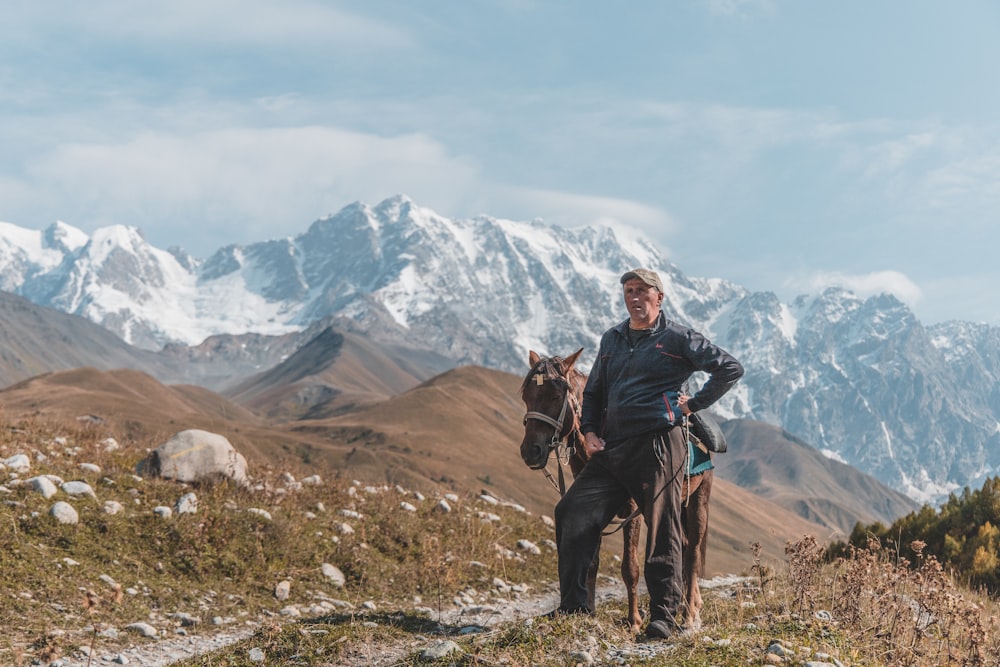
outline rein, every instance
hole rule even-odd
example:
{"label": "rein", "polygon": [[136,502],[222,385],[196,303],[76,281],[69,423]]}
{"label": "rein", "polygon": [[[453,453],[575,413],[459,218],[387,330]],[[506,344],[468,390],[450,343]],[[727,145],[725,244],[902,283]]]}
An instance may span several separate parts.
{"label": "rein", "polygon": [[[562,404],[558,417],[554,418],[544,413],[536,411],[527,411],[522,422],[526,425],[529,419],[540,421],[553,427],[553,434],[548,444],[549,453],[555,451],[558,465],[558,484],[554,479],[547,466],[543,469],[543,474],[561,495],[565,494],[566,486],[564,468],[564,459],[568,462],[569,458],[576,454],[576,447],[582,444],[583,437],[580,431],[581,405],[574,392],[568,377],[562,373],[561,368],[553,373],[553,365],[559,366],[554,358],[544,358],[536,365],[538,371],[528,376],[534,376],[534,381],[539,385],[548,380],[559,380],[565,387]],[[566,444],[565,440],[572,438],[573,444]],[[572,415],[572,420],[567,422],[567,415]]]}

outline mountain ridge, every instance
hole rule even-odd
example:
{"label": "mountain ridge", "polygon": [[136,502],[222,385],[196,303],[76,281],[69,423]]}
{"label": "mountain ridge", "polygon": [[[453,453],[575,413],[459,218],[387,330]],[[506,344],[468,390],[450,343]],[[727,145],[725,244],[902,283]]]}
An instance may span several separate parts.
{"label": "mountain ridge", "polygon": [[[529,349],[560,355],[583,347],[582,368],[591,363],[601,332],[625,317],[617,279],[624,270],[643,265],[658,270],[665,285],[664,309],[670,317],[702,331],[742,361],[748,373],[713,409],[722,417],[752,419],[782,427],[831,457],[872,472],[883,482],[922,502],[939,501],[964,486],[974,486],[1000,471],[1000,329],[957,321],[924,327],[901,301],[885,294],[864,299],[836,286],[783,304],[773,292],[753,292],[725,280],[688,277],[645,240],[623,242],[607,227],[564,229],[537,222],[518,222],[484,216],[453,221],[397,195],[372,207],[357,201],[290,238],[222,248],[205,261],[147,247],[137,231],[122,227],[85,234],[63,224],[40,233],[0,226],[0,286],[52,307],[71,309],[140,346],[177,350],[206,340],[205,336],[285,336],[288,355],[308,340],[301,332],[324,318],[374,341],[411,344],[458,365],[473,364],[514,372],[522,368]],[[268,363],[242,372],[259,372],[283,359],[262,353]]]}

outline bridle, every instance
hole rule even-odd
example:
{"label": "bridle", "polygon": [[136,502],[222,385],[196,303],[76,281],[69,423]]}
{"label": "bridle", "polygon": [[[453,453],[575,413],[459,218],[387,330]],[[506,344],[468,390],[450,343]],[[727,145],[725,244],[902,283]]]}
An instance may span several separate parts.
{"label": "bridle", "polygon": [[[563,392],[563,400],[558,416],[554,418],[544,413],[536,411],[526,411],[523,421],[525,426],[530,419],[540,421],[553,427],[553,434],[548,444],[546,455],[546,466],[542,469],[545,475],[561,494],[565,493],[565,481],[563,469],[564,462],[577,453],[577,447],[582,446],[583,438],[580,428],[581,406],[568,378],[563,372],[560,358],[541,358],[525,381],[525,388],[530,380],[540,386],[547,381],[552,381],[562,386]],[[557,485],[547,467],[548,457],[555,450],[558,464],[559,481]],[[571,444],[567,444],[566,440],[572,440]]]}
{"label": "bridle", "polygon": [[[542,469],[544,475],[561,495],[565,495],[566,487],[564,467],[571,457],[580,453],[578,449],[583,447],[584,439],[581,429],[582,406],[573,389],[571,381],[563,367],[563,360],[558,357],[542,357],[529,372],[522,386],[522,399],[530,380],[540,386],[549,380],[561,385],[564,392],[562,404],[557,419],[539,411],[527,411],[523,420],[525,426],[530,418],[551,425],[554,430],[545,457],[545,465]],[[642,513],[637,507],[629,516],[616,521],[618,527],[608,532],[601,533],[607,536],[622,529]],[[548,469],[548,459],[553,451],[557,452],[558,474],[558,483]],[[568,439],[572,439],[572,444],[563,443]],[[567,416],[572,416],[572,420],[567,420]]]}

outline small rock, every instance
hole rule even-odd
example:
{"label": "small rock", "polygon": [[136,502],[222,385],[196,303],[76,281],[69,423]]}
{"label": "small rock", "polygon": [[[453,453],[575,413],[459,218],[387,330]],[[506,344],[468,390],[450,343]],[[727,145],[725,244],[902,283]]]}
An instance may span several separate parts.
{"label": "small rock", "polygon": [[187,493],[180,497],[177,501],[174,508],[177,514],[193,514],[197,512],[198,506],[198,500],[196,494],[192,493]]}
{"label": "small rock", "polygon": [[51,498],[53,496],[59,491],[56,485],[52,480],[45,476],[37,476],[26,480],[26,483],[34,490],[42,494],[45,499]]}
{"label": "small rock", "polygon": [[412,504],[408,502],[404,501],[400,503],[400,508],[405,511],[412,512],[416,512],[417,508]]}
{"label": "small rock", "polygon": [[71,482],[66,482],[61,485],[61,490],[71,496],[82,496],[97,497],[93,489],[88,483],[81,481],[69,481]]}
{"label": "small rock", "polygon": [[272,521],[272,516],[268,511],[258,508],[248,508],[246,511],[267,521]]}
{"label": "small rock", "polygon": [[302,479],[300,483],[304,486],[317,486],[322,484],[322,479],[319,475],[315,474],[309,476]]}
{"label": "small rock", "polygon": [[251,648],[248,652],[248,659],[253,663],[263,663],[265,659],[265,655],[263,650],[255,647],[256,648]]}
{"label": "small rock", "polygon": [[103,506],[103,510],[106,514],[113,515],[119,514],[124,508],[122,504],[117,501],[113,500],[109,500],[104,502]]}
{"label": "small rock", "polygon": [[157,638],[157,630],[150,624],[143,622],[136,622],[126,626],[125,630],[139,634],[144,637],[151,638]]}
{"label": "small rock", "polygon": [[339,588],[344,586],[346,582],[346,578],[344,574],[340,569],[333,565],[328,563],[322,563],[321,570],[322,574],[327,578],[332,585]]}
{"label": "small rock", "polygon": [[784,657],[794,656],[794,651],[783,645],[780,640],[772,640],[767,648],[766,652],[772,654]]}
{"label": "small rock", "polygon": [[288,599],[290,592],[290,588],[291,584],[289,580],[284,580],[276,585],[274,592],[274,597],[280,601],[284,601]]}
{"label": "small rock", "polygon": [[179,612],[172,614],[172,618],[180,622],[183,627],[191,627],[200,623],[200,619],[184,612]]}
{"label": "small rock", "polygon": [[100,466],[90,463],[80,463],[78,467],[82,470],[96,474],[100,474],[101,470]]}
{"label": "small rock", "polygon": [[49,512],[60,524],[77,524],[79,520],[79,516],[75,508],[65,501],[57,501],[51,508]]}
{"label": "small rock", "polygon": [[516,545],[518,549],[536,555],[540,555],[541,551],[539,547],[532,542],[526,539],[519,539]]}
{"label": "small rock", "polygon": [[24,474],[30,470],[30,460],[28,456],[22,453],[10,457],[4,460],[3,463],[6,467],[18,473]]}
{"label": "small rock", "polygon": [[436,506],[435,509],[440,512],[449,513],[453,510],[450,505],[445,499],[441,499]]}
{"label": "small rock", "polygon": [[171,508],[166,506],[158,506],[153,509],[153,513],[157,516],[163,519],[171,519],[173,512]]}
{"label": "small rock", "polygon": [[442,659],[454,653],[461,653],[461,649],[459,645],[453,641],[449,640],[438,640],[425,649],[421,652],[421,659],[428,661],[434,661]]}

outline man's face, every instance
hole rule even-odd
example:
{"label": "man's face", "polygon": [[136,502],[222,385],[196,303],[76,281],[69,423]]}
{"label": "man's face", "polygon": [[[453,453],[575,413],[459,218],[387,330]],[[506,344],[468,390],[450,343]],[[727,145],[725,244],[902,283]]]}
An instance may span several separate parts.
{"label": "man's face", "polygon": [[632,321],[637,323],[651,324],[658,315],[663,296],[656,288],[651,287],[639,279],[635,278],[625,282],[623,286],[623,294],[625,303]]}

